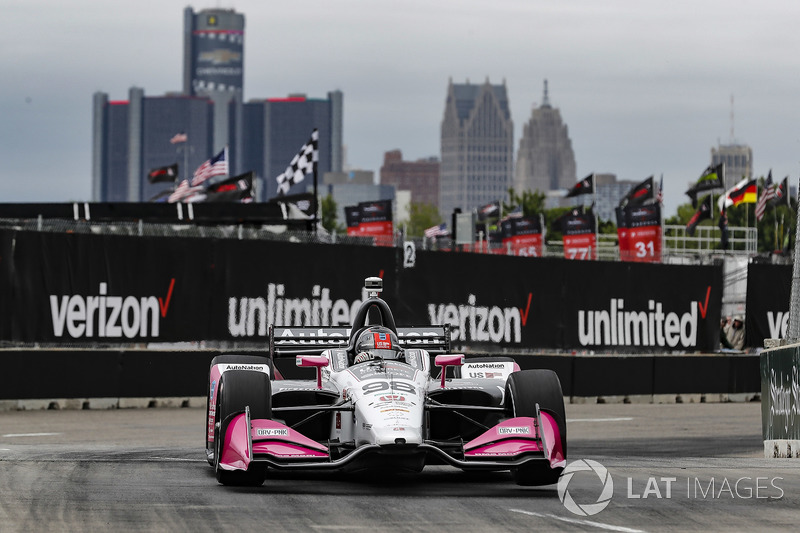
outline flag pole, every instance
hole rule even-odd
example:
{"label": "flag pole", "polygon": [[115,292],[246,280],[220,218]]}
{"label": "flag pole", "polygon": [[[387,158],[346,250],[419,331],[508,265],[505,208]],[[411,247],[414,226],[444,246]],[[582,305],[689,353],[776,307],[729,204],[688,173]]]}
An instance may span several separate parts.
{"label": "flag pole", "polygon": [[[188,171],[189,167],[188,160],[189,145],[188,140],[187,141],[184,145],[184,171],[185,177],[184,179],[188,180]],[[176,181],[178,181],[180,176],[176,176]]]}
{"label": "flag pole", "polygon": [[594,255],[596,259],[599,259],[599,229],[598,218],[596,214],[597,204],[597,189],[596,176],[593,172],[592,177],[593,200],[592,213],[595,220],[595,253]]}
{"label": "flag pole", "polygon": [[312,165],[313,171],[313,195],[314,217],[314,233],[317,233],[318,219],[318,165],[318,161],[314,160]]}

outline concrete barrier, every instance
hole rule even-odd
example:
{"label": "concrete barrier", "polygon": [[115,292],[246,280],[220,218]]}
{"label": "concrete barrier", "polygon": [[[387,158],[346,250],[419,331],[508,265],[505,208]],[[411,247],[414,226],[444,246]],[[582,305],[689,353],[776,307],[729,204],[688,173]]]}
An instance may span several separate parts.
{"label": "concrete barrier", "polygon": [[[6,379],[0,390],[0,409],[95,409],[141,407],[172,407],[205,405],[207,373],[211,359],[223,352],[216,350],[178,351],[126,350],[31,350],[0,350],[0,358]],[[605,355],[577,356],[560,355],[513,355],[522,369],[537,368],[551,369],[558,374],[565,398],[571,403],[690,403],[757,400],[764,390],[759,378],[759,357],[755,355],[637,355],[621,356]],[[294,358],[276,360],[276,367],[288,378],[313,378],[313,370],[296,368]],[[243,354],[266,355],[263,351],[236,351]],[[467,356],[488,355],[474,353]]]}

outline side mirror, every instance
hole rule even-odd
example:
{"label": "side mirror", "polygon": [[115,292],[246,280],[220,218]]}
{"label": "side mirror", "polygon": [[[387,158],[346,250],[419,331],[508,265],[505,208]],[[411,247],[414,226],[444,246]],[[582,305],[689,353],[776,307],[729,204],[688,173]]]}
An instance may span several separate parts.
{"label": "side mirror", "polygon": [[435,356],[435,366],[442,367],[441,376],[441,388],[444,388],[445,384],[446,368],[449,366],[463,365],[465,358],[463,354],[445,354]]}
{"label": "side mirror", "polygon": [[317,379],[317,388],[322,389],[321,380],[321,369],[328,366],[329,362],[327,358],[323,356],[303,355],[296,356],[296,366],[301,367],[313,367],[317,369],[316,373]]}

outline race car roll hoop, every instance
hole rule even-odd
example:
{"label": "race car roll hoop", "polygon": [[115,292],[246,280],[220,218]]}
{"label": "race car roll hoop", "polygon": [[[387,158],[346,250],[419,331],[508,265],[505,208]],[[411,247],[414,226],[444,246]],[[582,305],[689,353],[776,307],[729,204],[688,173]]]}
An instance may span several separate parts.
{"label": "race car roll hoop", "polygon": [[[269,357],[228,354],[215,357],[209,370],[206,448],[207,461],[214,467],[218,482],[228,485],[261,485],[270,470],[359,470],[377,468],[417,472],[432,464],[446,464],[466,470],[511,470],[518,485],[555,484],[566,463],[566,422],[563,397],[557,375],[549,370],[523,370],[509,357],[465,358],[463,354],[451,354],[449,325],[397,327],[389,306],[379,296],[383,286],[380,278],[365,279],[366,298],[355,315],[352,327],[271,327],[269,331]],[[283,379],[272,360],[282,357],[295,357],[298,367],[315,367],[316,380]],[[357,341],[361,335],[374,336],[377,356],[361,362],[353,361]],[[439,376],[432,375],[432,366],[440,367]],[[456,369],[449,378],[447,367]]]}

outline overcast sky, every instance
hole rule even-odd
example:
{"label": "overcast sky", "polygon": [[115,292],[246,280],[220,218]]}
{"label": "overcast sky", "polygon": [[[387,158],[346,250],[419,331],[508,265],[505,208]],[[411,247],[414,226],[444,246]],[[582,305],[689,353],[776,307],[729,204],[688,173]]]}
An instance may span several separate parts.
{"label": "overcast sky", "polygon": [[549,79],[550,99],[568,126],[580,178],[592,172],[612,172],[622,180],[641,180],[652,174],[664,177],[666,214],[689,199],[683,193],[709,163],[711,147],[731,142],[731,99],[734,95],[734,141],[752,146],[755,175],[789,176],[795,185],[800,172],[800,26],[800,3],[793,1],[729,2],[703,0],[678,1],[564,0],[304,0],[300,3],[241,0],[190,4],[173,0],[102,1],[96,0],[4,0],[0,52],[0,108],[1,202],[56,202],[91,199],[91,97],[96,90],[108,93],[111,99],[126,99],[130,86],[142,87],[149,96],[182,89],[183,8],[230,7],[245,15],[245,99],[276,97],[298,92],[317,98],[336,88],[344,92],[344,138],[349,166],[379,171],[385,150],[400,149],[407,161],[439,154],[440,130],[448,81],[506,83],[515,129],[515,150],[533,106],[541,103],[544,78]]}

